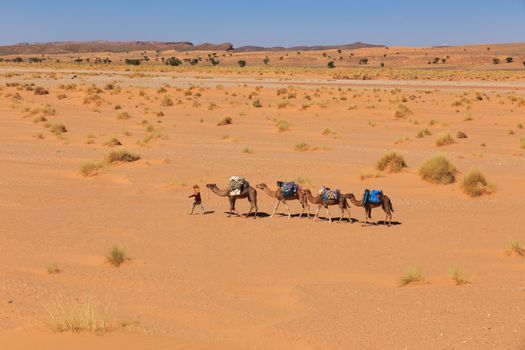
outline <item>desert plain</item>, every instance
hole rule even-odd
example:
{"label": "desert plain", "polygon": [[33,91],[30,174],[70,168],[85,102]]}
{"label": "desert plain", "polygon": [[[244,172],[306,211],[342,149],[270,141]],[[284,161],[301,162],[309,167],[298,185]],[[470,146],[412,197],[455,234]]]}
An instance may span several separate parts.
{"label": "desert plain", "polygon": [[[106,54],[48,55],[46,62],[24,63],[0,62],[0,344],[2,349],[96,349],[522,349],[525,345],[525,264],[520,244],[525,244],[525,89],[524,44],[424,49],[400,48],[366,48],[346,51],[264,52],[217,55],[223,64],[167,66],[159,60],[131,67],[120,62],[126,57],[145,57],[144,53],[112,54],[113,64],[95,65],[85,61]],[[213,182],[223,189],[231,175],[243,176],[254,186],[262,182],[275,189],[277,180],[294,181],[316,193],[322,184],[362,198],[364,189],[382,189],[394,206],[392,226],[385,225],[382,208],[372,210],[373,225],[364,225],[365,210],[350,203],[351,220],[330,223],[322,209],[319,222],[299,216],[299,202],[289,201],[293,217],[289,219],[283,206],[270,218],[276,201],[258,189],[258,218],[227,217],[228,200],[212,194],[205,185]],[[419,169],[427,159],[442,155],[457,169],[452,184],[438,184],[423,180]],[[464,177],[474,169],[484,174],[489,185],[477,197],[465,193]],[[88,304],[95,325],[64,330],[63,322]],[[387,152],[395,152],[407,162],[399,171],[377,170],[377,162]],[[206,215],[188,215],[194,183],[200,186]],[[108,161],[109,154],[123,150],[140,158],[132,162]],[[115,245],[126,254],[118,268],[106,258]],[[242,198],[236,205],[241,214],[249,210],[248,201]],[[405,284],[400,280],[416,271],[419,279]],[[189,53],[166,52],[157,57],[185,56]],[[342,65],[352,57],[370,57],[366,64],[356,59]],[[330,215],[338,220],[340,211],[332,206]],[[195,56],[210,57],[207,52],[191,52]],[[335,68],[325,67],[335,56]],[[247,67],[236,65],[243,58]]]}

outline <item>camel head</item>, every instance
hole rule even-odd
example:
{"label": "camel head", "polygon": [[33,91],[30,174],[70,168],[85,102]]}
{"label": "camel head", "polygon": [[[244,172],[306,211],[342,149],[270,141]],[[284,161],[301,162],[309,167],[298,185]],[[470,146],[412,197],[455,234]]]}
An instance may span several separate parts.
{"label": "camel head", "polygon": [[308,196],[312,196],[311,190],[309,189],[300,189],[300,193],[301,191],[303,195]]}
{"label": "camel head", "polygon": [[263,189],[267,187],[268,186],[264,183],[260,183],[262,184],[258,184],[257,183],[256,188],[261,189]]}

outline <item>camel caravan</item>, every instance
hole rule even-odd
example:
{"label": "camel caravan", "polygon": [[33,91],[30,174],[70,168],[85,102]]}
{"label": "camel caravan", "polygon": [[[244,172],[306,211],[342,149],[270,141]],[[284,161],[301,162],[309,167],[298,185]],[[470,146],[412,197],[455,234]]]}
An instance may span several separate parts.
{"label": "camel caravan", "polygon": [[227,197],[229,201],[229,207],[228,218],[232,215],[241,216],[236,210],[235,206],[237,199],[248,199],[250,206],[249,212],[245,214],[245,218],[253,215],[254,219],[257,218],[258,209],[257,202],[257,192],[256,188],[261,190],[268,196],[276,200],[276,204],[270,217],[274,217],[281,203],[284,205],[287,211],[288,218],[293,218],[287,202],[297,200],[300,204],[302,209],[299,215],[300,219],[305,213],[307,218],[310,218],[310,204],[317,205],[317,209],[314,216],[313,221],[317,221],[320,210],[324,206],[329,221],[332,222],[332,218],[330,214],[330,206],[338,206],[341,212],[339,222],[343,221],[345,214],[348,214],[349,221],[352,222],[349,202],[358,207],[364,208],[365,212],[365,224],[369,224],[369,219],[372,219],[371,215],[372,209],[381,207],[386,215],[384,223],[390,226],[392,221],[393,206],[389,197],[383,194],[382,190],[365,190],[362,199],[358,200],[353,193],[343,194],[337,189],[331,189],[323,185],[314,196],[311,190],[303,187],[293,182],[288,182],[278,181],[276,190],[270,189],[265,183],[257,184],[254,189],[246,179],[238,176],[234,176],[229,179],[228,187],[224,189],[220,189],[216,184],[206,184],[207,188],[220,197]]}

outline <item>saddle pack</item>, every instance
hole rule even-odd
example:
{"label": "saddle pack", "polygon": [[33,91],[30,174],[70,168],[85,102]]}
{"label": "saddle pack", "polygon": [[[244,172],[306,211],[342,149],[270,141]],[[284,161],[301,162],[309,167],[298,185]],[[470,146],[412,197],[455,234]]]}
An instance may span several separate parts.
{"label": "saddle pack", "polygon": [[249,183],[243,177],[237,176],[232,176],[229,180],[229,187],[230,195],[232,196],[236,196],[241,195],[242,192],[248,187],[249,187]]}
{"label": "saddle pack", "polygon": [[382,198],[383,194],[382,190],[370,190],[366,189],[363,196],[363,204],[373,203],[375,204],[380,203]]}
{"label": "saddle pack", "polygon": [[298,191],[298,185],[294,182],[286,182],[278,181],[277,184],[278,187],[281,191],[284,197],[293,197]]}
{"label": "saddle pack", "polygon": [[319,194],[321,198],[324,202],[329,202],[327,201],[332,200],[336,201],[339,199],[340,193],[339,189],[337,189],[331,190],[330,188],[323,186],[322,185],[319,191]]}

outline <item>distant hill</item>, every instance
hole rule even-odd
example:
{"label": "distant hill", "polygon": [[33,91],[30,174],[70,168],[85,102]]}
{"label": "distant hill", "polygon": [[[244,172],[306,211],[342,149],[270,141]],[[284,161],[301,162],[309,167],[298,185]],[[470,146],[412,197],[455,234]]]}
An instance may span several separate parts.
{"label": "distant hill", "polygon": [[270,47],[248,46],[243,46],[235,49],[235,51],[242,52],[272,51],[304,51],[323,50],[327,50],[340,49],[342,50],[366,48],[385,47],[385,45],[376,45],[358,42],[351,44],[338,45],[326,46],[307,46],[283,47]]}
{"label": "distant hill", "polygon": [[197,45],[187,41],[175,42],[141,41],[120,42],[112,41],[72,41],[70,42],[28,43],[22,43],[14,45],[0,46],[0,55],[18,55],[61,54],[70,54],[100,52],[110,52],[115,53],[131,51],[164,51],[168,50],[185,51],[227,51],[234,50],[240,52],[279,51],[301,51],[318,50],[341,49],[352,49],[376,47],[385,47],[382,45],[373,45],[359,42],[352,44],[332,46],[299,46],[286,48],[284,47],[275,47],[243,46],[235,49],[232,44],[228,42],[220,44],[205,43]]}

